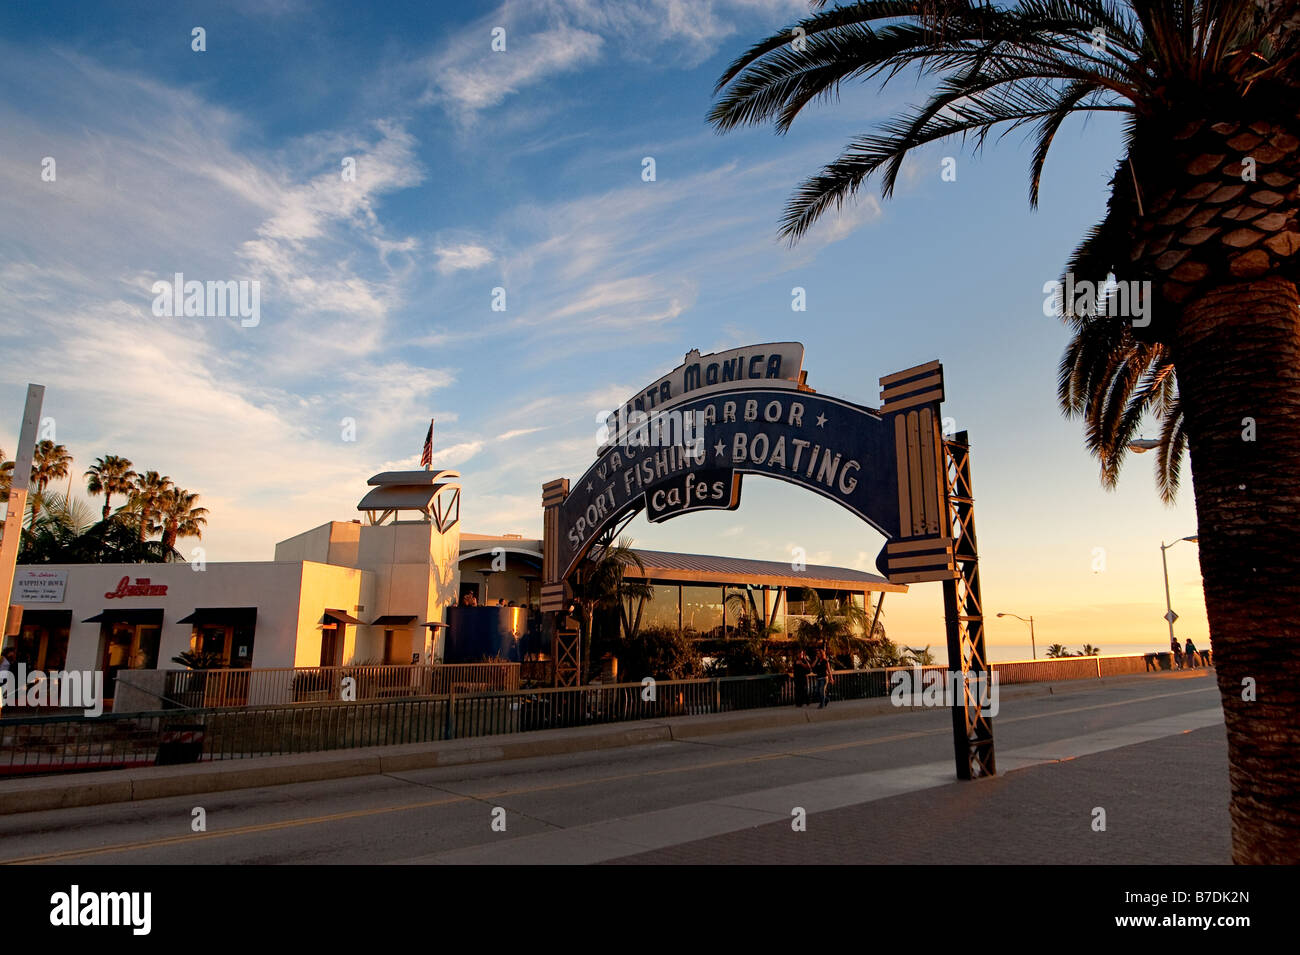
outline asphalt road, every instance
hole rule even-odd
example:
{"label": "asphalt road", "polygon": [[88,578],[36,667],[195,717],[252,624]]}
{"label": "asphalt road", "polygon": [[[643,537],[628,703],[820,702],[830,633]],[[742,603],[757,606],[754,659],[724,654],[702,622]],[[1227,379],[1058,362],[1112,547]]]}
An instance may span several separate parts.
{"label": "asphalt road", "polygon": [[[1226,751],[1216,685],[1206,670],[1075,687],[1056,695],[1004,696],[995,726],[1000,776],[967,784],[954,782],[948,710],[922,710],[574,754],[0,817],[0,862],[92,864],[301,864],[772,861],[775,846],[793,861],[881,861],[882,843],[889,843],[888,861],[933,862],[951,859],[941,839],[943,826],[984,813],[983,829],[1007,861],[1078,861],[1077,845],[1094,849],[1095,861],[1227,862]],[[1106,831],[1095,828],[1099,805],[1110,814]],[[197,809],[201,810],[207,831],[192,831]],[[1186,825],[1194,817],[1201,835],[1188,839]],[[968,861],[994,861],[986,851]]]}

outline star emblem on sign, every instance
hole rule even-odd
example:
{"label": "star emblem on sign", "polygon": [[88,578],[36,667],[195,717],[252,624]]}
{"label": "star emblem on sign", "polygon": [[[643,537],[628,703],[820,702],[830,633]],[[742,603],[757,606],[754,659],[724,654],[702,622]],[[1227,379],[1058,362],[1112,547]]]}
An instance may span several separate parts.
{"label": "star emblem on sign", "polygon": [[718,456],[722,456],[725,451],[725,445],[720,439],[715,446],[715,451]]}
{"label": "star emblem on sign", "polygon": [[826,416],[823,414],[819,414],[816,420],[818,427],[824,427],[827,420]]}

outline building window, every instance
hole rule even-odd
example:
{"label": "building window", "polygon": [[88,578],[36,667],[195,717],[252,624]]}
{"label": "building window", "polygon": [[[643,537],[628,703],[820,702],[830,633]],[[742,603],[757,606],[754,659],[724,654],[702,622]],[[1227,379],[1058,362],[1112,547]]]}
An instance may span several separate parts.
{"label": "building window", "polygon": [[16,640],[18,662],[24,663],[29,670],[57,671],[65,668],[71,620],[71,611],[35,611],[27,610],[23,615],[20,633]]}
{"label": "building window", "polygon": [[723,588],[719,586],[682,586],[682,630],[687,636],[701,638],[717,638],[723,635]]}
{"label": "building window", "polygon": [[640,625],[642,631],[649,629],[666,629],[677,631],[681,628],[680,613],[680,586],[673,584],[653,583],[653,596],[645,602]]}
{"label": "building window", "polygon": [[760,633],[765,623],[763,590],[733,585],[724,588],[725,592],[724,612],[727,636],[736,636],[745,618],[752,618],[747,629],[751,633]]}

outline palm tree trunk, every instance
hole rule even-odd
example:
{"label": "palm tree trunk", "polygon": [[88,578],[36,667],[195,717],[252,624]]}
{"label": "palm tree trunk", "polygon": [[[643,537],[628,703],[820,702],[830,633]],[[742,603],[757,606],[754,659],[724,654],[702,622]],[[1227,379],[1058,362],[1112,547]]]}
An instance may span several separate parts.
{"label": "palm tree trunk", "polygon": [[111,500],[110,494],[105,490],[105,502],[102,513],[102,517],[104,521],[108,520],[110,514]]}
{"label": "palm tree trunk", "polygon": [[584,685],[589,682],[591,672],[590,659],[593,639],[594,609],[583,606],[582,611],[583,631],[581,641],[581,658],[579,662],[579,675],[580,685]]}
{"label": "palm tree trunk", "polygon": [[1300,414],[1300,301],[1294,281],[1271,277],[1210,290],[1185,304],[1174,342],[1181,398],[1189,440],[1200,541],[1199,551],[1211,637],[1228,738],[1234,861],[1240,864],[1297,862],[1300,853],[1300,709],[1300,552],[1296,538],[1300,517],[1300,444],[1292,433]]}

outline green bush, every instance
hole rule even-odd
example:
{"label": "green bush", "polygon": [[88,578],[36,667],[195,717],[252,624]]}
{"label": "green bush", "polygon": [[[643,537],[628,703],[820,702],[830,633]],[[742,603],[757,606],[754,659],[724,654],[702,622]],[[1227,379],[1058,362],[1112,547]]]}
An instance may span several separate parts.
{"label": "green bush", "polygon": [[708,669],[710,677],[762,675],[785,672],[785,667],[779,655],[762,638],[751,638],[716,642],[712,661]]}
{"label": "green bush", "polygon": [[636,682],[647,676],[660,680],[694,678],[701,675],[703,668],[701,656],[693,643],[674,628],[664,627],[642,628],[635,638],[623,641],[618,651],[620,682]]}

